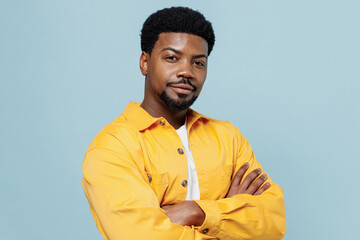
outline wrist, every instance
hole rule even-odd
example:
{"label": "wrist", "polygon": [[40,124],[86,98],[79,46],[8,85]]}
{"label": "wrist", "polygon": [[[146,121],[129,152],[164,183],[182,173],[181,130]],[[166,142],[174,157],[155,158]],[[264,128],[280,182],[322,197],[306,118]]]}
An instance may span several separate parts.
{"label": "wrist", "polygon": [[193,206],[193,215],[192,213],[193,224],[191,225],[200,226],[203,224],[203,223],[205,219],[205,213],[198,204],[194,201],[192,201]]}

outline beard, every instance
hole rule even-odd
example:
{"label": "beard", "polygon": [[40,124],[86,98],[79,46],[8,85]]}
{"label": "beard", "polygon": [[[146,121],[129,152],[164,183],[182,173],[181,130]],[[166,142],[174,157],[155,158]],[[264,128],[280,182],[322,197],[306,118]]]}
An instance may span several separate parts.
{"label": "beard", "polygon": [[185,99],[187,95],[183,94],[178,94],[178,97],[184,100],[181,100],[177,101],[169,97],[165,90],[160,94],[158,94],[159,98],[171,109],[179,111],[187,109],[194,103],[197,98],[198,97],[194,95],[191,99],[187,100],[185,100]]}

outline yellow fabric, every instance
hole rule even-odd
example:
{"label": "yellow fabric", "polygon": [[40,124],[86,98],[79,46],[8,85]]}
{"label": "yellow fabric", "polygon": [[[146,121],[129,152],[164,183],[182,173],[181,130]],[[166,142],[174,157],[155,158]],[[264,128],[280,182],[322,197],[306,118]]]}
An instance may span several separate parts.
{"label": "yellow fabric", "polygon": [[180,155],[178,148],[183,148],[181,141],[174,128],[163,118],[153,118],[136,103],[131,102],[122,114],[100,132],[90,144],[83,162],[83,186],[93,216],[99,230],[106,240],[135,240],[146,239],[163,240],[179,239],[183,240],[230,239],[274,240],[283,238],[286,229],[283,190],[268,177],[271,187],[259,196],[244,194],[235,195],[231,198],[225,198],[232,179],[238,168],[246,162],[251,163],[247,173],[261,166],[256,160],[249,143],[241,133],[231,123],[212,119],[199,114],[191,109],[188,110],[187,121],[189,142],[196,166],[200,189],[200,200],[196,201],[206,214],[206,218],[202,226],[182,226],[172,223],[159,206],[185,201],[187,186],[182,182],[187,179],[187,162],[185,153]]}

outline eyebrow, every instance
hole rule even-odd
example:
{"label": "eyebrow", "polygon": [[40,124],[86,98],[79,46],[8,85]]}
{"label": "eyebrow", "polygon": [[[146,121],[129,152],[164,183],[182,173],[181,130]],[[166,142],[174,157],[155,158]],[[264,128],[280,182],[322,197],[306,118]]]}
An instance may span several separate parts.
{"label": "eyebrow", "polygon": [[[182,54],[182,52],[171,47],[167,47],[163,49],[159,52],[161,52],[169,50],[175,52],[177,54]],[[198,54],[200,55],[195,55],[194,58],[199,58],[203,57],[205,58],[209,57],[205,54]]]}

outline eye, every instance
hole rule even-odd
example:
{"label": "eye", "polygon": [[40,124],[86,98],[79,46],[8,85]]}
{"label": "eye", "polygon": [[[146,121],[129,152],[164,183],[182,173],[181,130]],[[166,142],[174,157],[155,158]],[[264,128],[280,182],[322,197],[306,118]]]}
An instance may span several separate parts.
{"label": "eye", "polygon": [[168,56],[167,55],[166,60],[167,60],[171,62],[173,62],[177,61],[177,57],[172,55]]}
{"label": "eye", "polygon": [[200,67],[204,67],[205,65],[206,64],[202,61],[195,61],[194,64]]}

